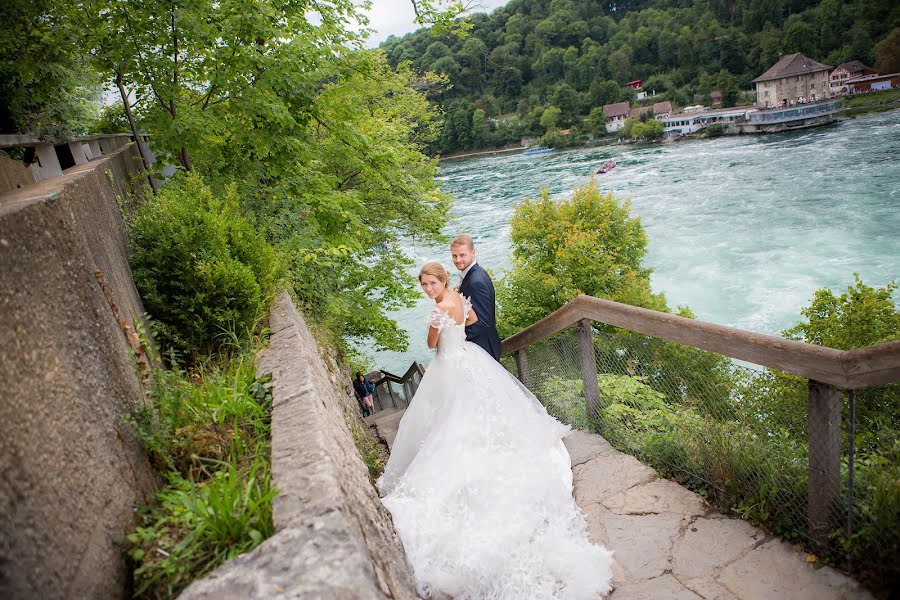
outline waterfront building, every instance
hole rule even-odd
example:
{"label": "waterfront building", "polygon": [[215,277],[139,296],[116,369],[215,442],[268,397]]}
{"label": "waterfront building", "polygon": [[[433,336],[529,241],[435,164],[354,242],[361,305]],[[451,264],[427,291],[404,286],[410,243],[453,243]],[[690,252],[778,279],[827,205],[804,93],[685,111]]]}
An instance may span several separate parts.
{"label": "waterfront building", "polygon": [[830,94],[829,79],[831,67],[811,59],[800,52],[784,56],[766,72],[752,81],[756,84],[757,98],[757,107],[761,109],[777,107],[788,107],[798,104],[817,101],[825,98]]}
{"label": "waterfront building", "polygon": [[638,119],[644,114],[649,112],[652,110],[650,106],[641,106],[635,107],[630,109],[629,112],[628,117]]}
{"label": "waterfront building", "polygon": [[669,101],[664,101],[662,102],[657,102],[653,104],[652,109],[654,117],[658,120],[661,120],[668,117],[673,111],[672,103]]}
{"label": "waterfront building", "polygon": [[747,122],[749,116],[754,110],[747,107],[737,107],[722,109],[711,109],[702,106],[700,110],[695,110],[691,112],[680,112],[671,114],[661,119],[663,123],[663,137],[678,137],[694,133],[711,124],[719,123],[731,125],[737,125]]}
{"label": "waterfront building", "polygon": [[872,91],[876,91],[900,88],[900,73],[893,73],[884,75],[874,74],[846,80],[845,83],[850,93],[864,93]]}
{"label": "waterfront building", "polygon": [[606,119],[606,128],[607,132],[611,133],[619,130],[623,127],[630,110],[629,103],[626,101],[617,103],[604,105],[603,112]]}
{"label": "waterfront building", "polygon": [[871,75],[878,75],[875,70],[858,60],[854,60],[842,64],[836,67],[830,74],[829,78],[830,92],[835,95],[845,94],[852,90],[848,86],[848,80],[855,79]]}

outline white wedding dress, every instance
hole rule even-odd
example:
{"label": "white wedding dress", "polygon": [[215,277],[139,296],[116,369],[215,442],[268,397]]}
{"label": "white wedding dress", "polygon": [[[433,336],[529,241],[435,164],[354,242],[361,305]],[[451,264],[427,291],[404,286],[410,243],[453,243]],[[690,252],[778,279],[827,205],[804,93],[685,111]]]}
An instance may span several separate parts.
{"label": "white wedding dress", "polygon": [[568,453],[561,440],[570,429],[553,418],[525,387],[480,347],[465,340],[464,328],[436,306],[429,317],[429,324],[440,329],[436,355],[400,423],[389,461],[378,485],[415,572],[420,594],[427,598],[448,596],[460,600],[565,600],[597,599],[610,590],[612,553],[588,541],[585,522],[572,497],[572,477]]}

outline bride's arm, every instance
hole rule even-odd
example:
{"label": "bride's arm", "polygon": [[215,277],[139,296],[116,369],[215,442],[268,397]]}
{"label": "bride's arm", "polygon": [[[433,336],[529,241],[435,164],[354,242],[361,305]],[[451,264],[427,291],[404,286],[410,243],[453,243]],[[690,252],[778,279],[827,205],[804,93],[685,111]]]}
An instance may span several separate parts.
{"label": "bride's arm", "polygon": [[440,330],[435,326],[433,325],[429,327],[427,337],[427,345],[429,349],[433,349],[437,347],[438,339],[440,334]]}
{"label": "bride's arm", "polygon": [[475,313],[474,309],[470,308],[467,319],[466,318],[465,324],[466,326],[471,325],[479,321],[477,314]]}

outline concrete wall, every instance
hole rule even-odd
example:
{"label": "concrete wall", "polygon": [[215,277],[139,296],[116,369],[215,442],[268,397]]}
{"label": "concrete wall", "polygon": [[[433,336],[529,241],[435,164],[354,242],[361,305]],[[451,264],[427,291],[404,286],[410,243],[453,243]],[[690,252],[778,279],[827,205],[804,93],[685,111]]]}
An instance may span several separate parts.
{"label": "concrete wall", "polygon": [[67,171],[65,175],[0,196],[0,462],[0,598],[125,598],[129,579],[119,542],[132,523],[134,501],[145,501],[156,482],[136,440],[122,417],[141,400],[141,389],[133,365],[133,352],[122,328],[144,312],[127,263],[127,244],[116,196],[124,197],[138,165],[133,144],[103,158]]}
{"label": "concrete wall", "polygon": [[9,158],[4,154],[0,152],[0,194],[10,190],[15,190],[34,183],[35,180],[33,171],[18,161],[13,160]]}
{"label": "concrete wall", "polygon": [[356,403],[345,391],[346,374],[341,374],[331,358],[320,356],[317,344],[286,293],[277,299],[270,316],[271,343],[260,362],[259,372],[273,374],[272,465],[274,483],[280,493],[273,503],[276,534],[253,551],[223,565],[204,579],[194,583],[179,597],[183,600],[268,598],[341,599],[417,599],[411,570],[388,514],[368,479],[368,472],[356,449],[347,420],[359,418]]}

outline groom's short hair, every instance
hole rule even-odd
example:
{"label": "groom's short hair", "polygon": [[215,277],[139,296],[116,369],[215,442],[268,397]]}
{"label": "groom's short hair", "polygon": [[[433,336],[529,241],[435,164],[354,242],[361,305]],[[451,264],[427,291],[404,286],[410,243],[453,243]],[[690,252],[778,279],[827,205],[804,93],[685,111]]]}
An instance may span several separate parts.
{"label": "groom's short hair", "polygon": [[455,246],[462,245],[467,246],[470,250],[474,250],[474,242],[471,236],[467,234],[462,234],[455,236],[451,242],[451,248]]}

